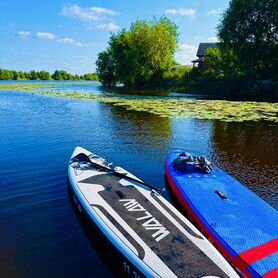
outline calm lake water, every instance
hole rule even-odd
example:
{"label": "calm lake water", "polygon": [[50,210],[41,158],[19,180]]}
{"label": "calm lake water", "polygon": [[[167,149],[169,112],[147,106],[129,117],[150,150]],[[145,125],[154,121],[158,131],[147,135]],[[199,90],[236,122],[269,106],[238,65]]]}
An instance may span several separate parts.
{"label": "calm lake water", "polygon": [[[0,91],[0,248],[0,277],[111,277],[117,275],[117,269],[111,262],[106,250],[102,248],[102,241],[90,234],[78,216],[67,191],[67,163],[75,146],[82,146],[122,166],[147,182],[160,187],[164,187],[164,164],[167,153],[174,149],[183,149],[195,154],[204,154],[216,164],[238,179],[278,210],[278,124],[265,122],[226,123],[218,121],[190,119],[175,119],[162,118],[148,113],[129,111],[122,107],[117,107],[107,103],[70,99],[38,96],[27,93]],[[68,89],[94,91],[102,95],[103,89],[96,83],[85,82],[65,89],[61,83],[60,90]],[[186,97],[175,93],[163,93],[164,97]],[[170,199],[166,192],[165,197]]]}

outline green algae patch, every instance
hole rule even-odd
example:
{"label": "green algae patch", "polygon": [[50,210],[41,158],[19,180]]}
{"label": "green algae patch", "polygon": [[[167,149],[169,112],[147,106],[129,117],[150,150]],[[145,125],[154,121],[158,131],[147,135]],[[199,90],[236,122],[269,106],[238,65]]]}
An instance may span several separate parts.
{"label": "green algae patch", "polygon": [[31,92],[35,92],[39,89],[44,88],[55,87],[55,85],[53,84],[0,84],[0,91],[14,91]]}
{"label": "green algae patch", "polygon": [[127,105],[135,110],[139,109],[143,111],[146,111],[163,116],[167,116],[171,118],[185,118],[190,117],[200,119],[206,119],[237,122],[248,121],[256,121],[265,120],[278,122],[278,104],[251,102],[222,101],[216,100],[146,100],[143,102],[132,103],[128,102]]}
{"label": "green algae patch", "polygon": [[109,103],[113,105],[123,107],[129,110],[145,112],[155,114],[161,117],[166,117],[175,119],[180,118],[194,118],[201,119],[218,120],[228,122],[259,121],[264,120],[266,121],[278,122],[278,103],[257,102],[245,101],[234,101],[212,100],[198,100],[176,99],[129,99],[121,97],[100,96],[93,94],[84,94],[77,92],[68,92],[64,93],[56,92],[46,92],[46,94],[55,96],[75,98],[87,100],[93,100],[105,103]]}
{"label": "green algae patch", "polygon": [[[6,86],[5,90],[10,90],[11,86],[15,90],[25,91],[35,93],[44,96],[71,98],[96,101],[122,107],[128,110],[151,113],[163,117],[167,117],[172,119],[187,118],[193,118],[211,120],[218,120],[226,122],[260,121],[278,122],[278,103],[257,102],[245,101],[204,100],[172,99],[165,99],[161,98],[151,99],[141,98],[135,99],[131,99],[114,95],[108,94],[87,93],[78,91],[55,91],[55,85],[51,84],[28,84],[20,85],[0,85],[0,89]],[[36,89],[45,88],[46,87],[53,87],[53,89],[40,91]]]}

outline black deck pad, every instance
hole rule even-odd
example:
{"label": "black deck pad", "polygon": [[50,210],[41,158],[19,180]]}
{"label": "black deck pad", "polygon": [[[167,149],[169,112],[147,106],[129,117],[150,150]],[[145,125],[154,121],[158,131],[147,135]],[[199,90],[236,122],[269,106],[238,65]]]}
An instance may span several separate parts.
{"label": "black deck pad", "polygon": [[[161,260],[179,277],[201,277],[208,276],[229,277],[212,261],[188,238],[157,208],[143,195],[133,186],[124,186],[120,184],[120,178],[108,173],[91,177],[81,181],[78,183],[95,184],[103,185],[105,190],[98,193],[117,213],[140,237]],[[200,240],[200,237],[192,231],[189,233]],[[188,226],[185,230],[191,229]],[[183,224],[183,227],[187,226]]]}

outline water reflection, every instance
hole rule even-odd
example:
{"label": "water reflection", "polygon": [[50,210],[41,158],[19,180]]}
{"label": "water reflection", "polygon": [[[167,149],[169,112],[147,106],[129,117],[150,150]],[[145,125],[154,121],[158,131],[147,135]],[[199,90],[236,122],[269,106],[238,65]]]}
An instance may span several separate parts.
{"label": "water reflection", "polygon": [[[92,272],[93,277],[112,277],[110,276],[117,277],[128,277],[127,273],[124,270],[123,263],[123,259],[115,248],[97,227],[97,226],[93,224],[90,220],[83,215],[81,215],[76,206],[72,198],[72,194],[69,188],[69,194],[71,206],[75,216],[82,229],[86,238],[90,243],[93,249],[96,250],[97,254],[101,259],[104,263],[107,269],[99,268]],[[91,259],[93,263],[93,258],[91,258]]]}
{"label": "water reflection", "polygon": [[147,182],[161,188],[164,186],[164,164],[166,156],[169,151],[172,140],[172,120],[168,118],[162,118],[152,113],[131,111],[123,107],[114,105],[107,103],[98,103],[99,111],[100,109],[102,115],[105,115],[106,137],[108,149],[106,154],[102,154],[105,156],[116,164],[120,165],[136,175],[142,178]]}
{"label": "water reflection", "polygon": [[213,160],[222,168],[226,170],[232,175],[242,182],[277,209],[278,207],[278,146],[277,142],[278,136],[278,125],[265,122],[253,123],[226,123],[215,121],[213,124],[213,130],[211,140],[211,149]]}
{"label": "water reflection", "polygon": [[[130,136],[130,139],[136,139],[129,142],[133,144],[140,143],[143,139],[143,144],[147,144],[151,146],[154,146],[162,144],[167,144],[167,139],[171,137],[172,133],[172,128],[171,119],[167,118],[168,117],[162,118],[157,116],[151,113],[145,112],[140,112],[127,110],[125,107],[116,106],[109,104],[100,103],[100,106],[105,108],[109,115],[108,115],[114,125],[112,127],[119,136],[123,137]],[[119,122],[122,127],[119,126]]]}

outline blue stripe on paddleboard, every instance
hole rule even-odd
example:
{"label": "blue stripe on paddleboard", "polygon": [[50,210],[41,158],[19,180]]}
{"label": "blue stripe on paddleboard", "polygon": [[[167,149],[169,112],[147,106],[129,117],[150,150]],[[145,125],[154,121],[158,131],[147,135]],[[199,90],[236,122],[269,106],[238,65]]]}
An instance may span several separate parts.
{"label": "blue stripe on paddleboard", "polygon": [[262,275],[263,275],[273,270],[278,268],[278,252],[277,252],[272,255],[261,260],[252,264],[252,266],[256,271]]}

